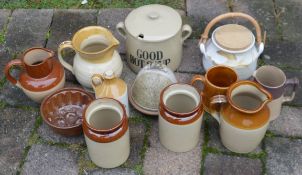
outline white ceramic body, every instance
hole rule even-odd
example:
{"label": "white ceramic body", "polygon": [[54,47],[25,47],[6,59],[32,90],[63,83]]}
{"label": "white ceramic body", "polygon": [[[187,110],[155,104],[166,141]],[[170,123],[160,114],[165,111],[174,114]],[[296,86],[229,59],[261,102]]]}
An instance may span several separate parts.
{"label": "white ceramic body", "polygon": [[126,110],[127,116],[130,117],[129,113],[130,115],[129,108],[128,95],[127,86],[126,89],[123,95],[117,98],[116,99],[121,102],[124,106]]}
{"label": "white ceramic body", "polygon": [[19,82],[15,85],[18,87],[22,89],[23,91],[29,98],[38,103],[41,103],[45,97],[51,94],[57,90],[63,88],[65,84],[65,72],[64,75],[61,81],[54,87],[50,89],[45,91],[41,91],[35,92],[36,91],[31,91],[22,87]]}
{"label": "white ceramic body", "polygon": [[[223,64],[221,65],[225,65],[233,68],[236,72],[237,73],[240,80],[244,80],[250,78],[253,74],[257,67],[257,64],[258,58],[263,51],[264,46],[262,42],[258,48],[257,49],[255,45],[245,52],[241,53],[231,53],[233,54],[242,61],[239,61],[240,64],[232,66],[233,65]],[[222,49],[217,47],[212,41],[210,38],[206,43],[206,44],[201,43],[200,45],[200,49],[203,54],[203,58],[202,60],[203,66],[206,71],[214,66],[219,65],[210,58],[217,57],[215,58],[221,57],[219,58],[224,57],[220,55],[216,52],[222,50]]]}
{"label": "white ceramic body", "polygon": [[128,158],[130,153],[130,143],[129,128],[128,128],[125,134],[120,138],[112,142],[106,143],[102,143],[96,142],[90,139],[85,135],[85,139],[87,146],[89,155],[91,160],[98,166],[104,168],[114,168],[119,166],[125,162]]}
{"label": "white ceramic body", "polygon": [[171,123],[167,121],[160,115],[159,116],[159,136],[161,144],[166,148],[172,151],[177,152],[184,152],[189,151],[194,148],[197,144],[200,138],[200,132],[202,121],[202,115],[195,121],[189,124],[183,125],[179,125]]}
{"label": "white ceramic body", "polygon": [[277,119],[281,112],[283,101],[284,103],[284,97],[282,94],[282,96],[278,98],[273,100],[267,104],[269,108],[270,112],[270,121]]}
{"label": "white ceramic body", "polygon": [[118,52],[114,50],[114,52],[111,59],[110,59],[106,62],[100,63],[96,63],[90,62],[82,58],[81,58],[79,54],[76,54],[74,58],[73,69],[73,73],[80,84],[84,87],[90,89],[92,89],[91,82],[91,78],[93,74],[102,74],[106,71],[111,70],[113,71],[116,77],[120,77],[121,73],[122,73],[123,65],[121,58]]}

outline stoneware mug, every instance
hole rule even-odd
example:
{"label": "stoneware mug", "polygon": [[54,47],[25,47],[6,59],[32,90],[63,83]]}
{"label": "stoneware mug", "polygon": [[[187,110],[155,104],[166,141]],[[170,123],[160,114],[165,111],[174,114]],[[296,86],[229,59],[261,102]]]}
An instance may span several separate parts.
{"label": "stoneware mug", "polygon": [[234,152],[239,153],[247,153],[253,151],[261,142],[265,134],[269,124],[269,114],[270,112],[266,104],[272,100],[271,94],[264,89],[258,84],[252,81],[238,81],[230,86],[227,91],[227,95],[217,95],[211,98],[211,105],[219,104],[220,111],[215,112],[211,111],[211,115],[219,122],[220,126],[220,137],[222,142],[225,147]]}
{"label": "stoneware mug", "polygon": [[177,83],[168,86],[161,91],[160,100],[159,125],[159,136],[161,144],[168,149],[175,152],[185,152],[190,150],[194,148],[197,144],[199,140],[200,132],[202,121],[203,112],[202,99],[200,93],[192,86],[188,84],[183,84]]}
{"label": "stoneware mug", "polygon": [[[204,85],[203,90],[203,100],[204,110],[208,112],[211,112],[212,110],[216,111],[218,109],[210,109],[210,100],[213,96],[218,95],[225,95],[228,88],[231,84],[235,83],[238,79],[238,77],[234,69],[230,68],[231,67],[224,66],[220,65],[222,66],[216,66],[211,68],[206,72],[205,76],[199,75],[195,75],[191,81],[191,84],[194,84],[199,81]],[[216,108],[216,106],[212,106],[212,108]]]}
{"label": "stoneware mug", "polygon": [[90,158],[97,166],[104,168],[113,168],[121,165],[128,159],[130,151],[130,141],[128,125],[128,120],[126,115],[126,111],[123,105],[118,101],[114,99],[110,98],[99,98],[90,103],[85,109],[84,113],[83,124],[83,130]]}
{"label": "stoneware mug", "polygon": [[[268,106],[270,110],[270,120],[274,120],[279,116],[281,111],[282,103],[291,101],[294,99],[297,88],[299,84],[299,78],[295,77],[288,79],[287,78],[284,72],[280,69],[274,66],[268,65],[266,65],[259,68],[253,73],[254,81],[258,83],[264,88],[272,94],[273,99],[269,104],[268,102]],[[285,93],[289,88],[290,92],[290,95],[285,95]]]}

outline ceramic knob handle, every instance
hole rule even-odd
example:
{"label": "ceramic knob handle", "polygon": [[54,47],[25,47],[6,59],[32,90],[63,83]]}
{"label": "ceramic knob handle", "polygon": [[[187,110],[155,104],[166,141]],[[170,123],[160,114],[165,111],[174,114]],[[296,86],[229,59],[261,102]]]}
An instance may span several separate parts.
{"label": "ceramic knob handle", "polygon": [[148,17],[153,20],[156,19],[160,18],[159,17],[159,14],[156,12],[152,12],[148,14]]}

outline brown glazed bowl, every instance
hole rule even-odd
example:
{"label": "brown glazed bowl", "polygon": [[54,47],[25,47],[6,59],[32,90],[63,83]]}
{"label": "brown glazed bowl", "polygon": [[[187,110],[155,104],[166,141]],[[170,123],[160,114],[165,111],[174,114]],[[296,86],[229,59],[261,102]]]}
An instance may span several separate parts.
{"label": "brown glazed bowl", "polygon": [[95,98],[90,94],[82,89],[78,88],[65,88],[61,89],[46,97],[41,104],[40,111],[44,122],[48,124],[55,132],[65,136],[74,136],[78,135],[82,133],[82,120],[83,112],[86,106]]}

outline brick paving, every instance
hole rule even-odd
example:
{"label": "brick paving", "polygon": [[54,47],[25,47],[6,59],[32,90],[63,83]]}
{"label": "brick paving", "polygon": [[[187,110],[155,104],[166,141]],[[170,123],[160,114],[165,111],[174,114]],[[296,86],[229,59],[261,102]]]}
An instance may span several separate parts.
{"label": "brick paving", "polygon": [[[261,145],[254,151],[248,154],[235,154],[224,148],[219,139],[218,123],[206,113],[202,126],[200,142],[192,151],[184,153],[174,153],[167,150],[159,143],[157,119],[142,114],[130,107],[131,153],[128,161],[119,168],[109,169],[97,168],[89,159],[83,136],[67,138],[56,134],[42,121],[39,112],[39,105],[29,100],[18,88],[13,86],[4,78],[1,70],[0,79],[0,148],[0,174],[119,174],[230,174],[285,174],[298,175],[302,174],[302,131],[301,127],[302,123],[301,115],[302,107],[302,90],[300,86],[295,101],[285,104],[279,118],[270,124],[269,130]],[[256,17],[262,26],[268,33],[265,51],[261,58],[263,64],[273,64],[283,69],[288,77],[297,76],[302,83],[301,58],[302,35],[300,31],[302,24],[300,18],[302,10],[302,3],[298,0],[289,1],[275,0],[252,1],[244,0],[214,0],[210,2],[205,0],[187,0],[185,12],[180,10],[183,15],[183,20],[193,26],[194,33],[185,43],[182,63],[175,75],[182,82],[188,82],[195,73],[204,73],[201,63],[201,54],[198,49],[198,37],[207,23],[215,16],[228,11],[240,11],[248,13]],[[0,34],[4,36],[4,41],[0,43],[0,65],[2,70],[9,60],[17,57],[25,49],[36,46],[48,47],[56,51],[58,44],[65,40],[70,40],[74,32],[80,28],[89,25],[100,25],[109,28],[120,41],[121,45],[119,51],[125,60],[125,53],[124,39],[119,36],[115,30],[116,23],[123,20],[132,9],[76,10],[28,10],[24,9],[10,10],[0,10]],[[122,78],[127,82],[129,87],[135,78],[135,74],[124,64]],[[79,86],[72,74],[68,74],[66,86]],[[237,22],[251,26],[241,19]]]}

